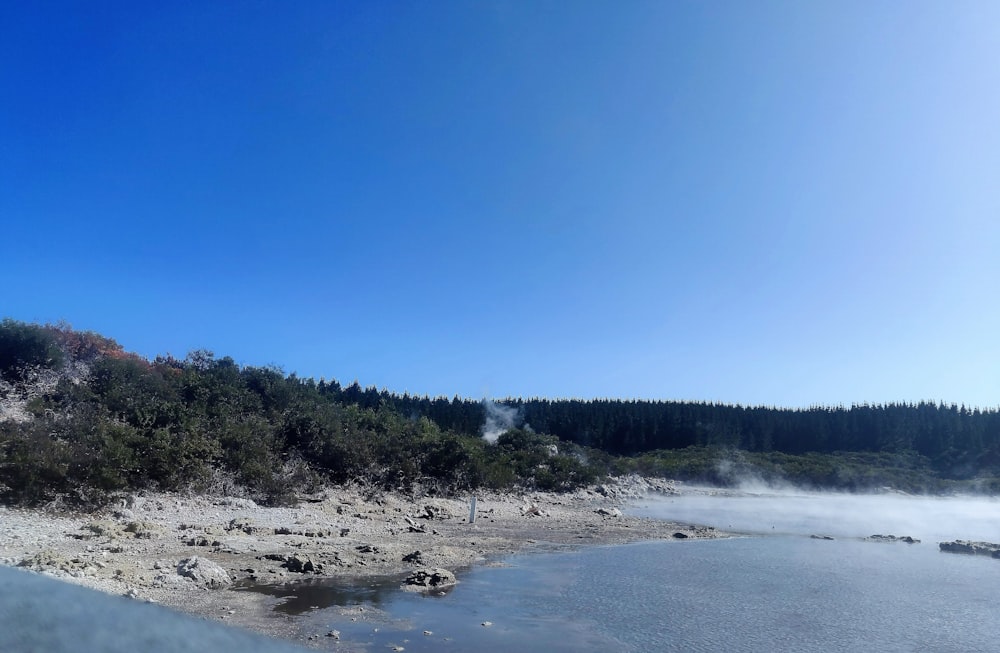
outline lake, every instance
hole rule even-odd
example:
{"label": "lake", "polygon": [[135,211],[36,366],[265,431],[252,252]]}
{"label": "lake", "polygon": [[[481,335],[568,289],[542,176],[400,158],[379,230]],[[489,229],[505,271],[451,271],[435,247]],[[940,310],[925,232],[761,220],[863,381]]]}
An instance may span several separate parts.
{"label": "lake", "polygon": [[[407,651],[775,651],[879,650],[884,651],[996,651],[1000,638],[995,608],[1000,604],[1000,559],[939,553],[937,541],[956,539],[1000,540],[1000,503],[987,499],[932,499],[885,495],[866,496],[755,492],[730,495],[700,493],[643,502],[631,510],[641,514],[743,531],[752,535],[725,540],[652,542],[509,557],[503,567],[480,567],[460,573],[461,583],[445,596],[423,596],[398,591],[398,578],[351,586],[316,583],[280,590],[289,596],[284,609],[300,613],[310,629],[337,629],[343,634],[336,650],[380,650],[399,645]],[[377,623],[351,622],[330,608],[354,605],[383,616]],[[869,542],[859,538],[877,533],[913,536],[923,541],[918,544]],[[812,533],[833,536],[834,541],[809,538]]]}

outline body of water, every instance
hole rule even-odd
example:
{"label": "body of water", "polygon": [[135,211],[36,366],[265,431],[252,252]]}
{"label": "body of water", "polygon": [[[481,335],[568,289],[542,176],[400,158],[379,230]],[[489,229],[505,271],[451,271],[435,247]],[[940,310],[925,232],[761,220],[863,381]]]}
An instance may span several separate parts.
{"label": "body of water", "polygon": [[[999,504],[986,500],[917,499],[885,496],[748,494],[735,496],[696,494],[646,503],[635,508],[646,515],[740,529],[755,535],[715,541],[649,542],[615,547],[592,547],[564,553],[513,556],[501,568],[475,568],[460,575],[461,583],[445,596],[420,596],[394,590],[399,580],[352,587],[301,586],[297,601],[319,607],[304,616],[312,626],[341,630],[344,650],[379,650],[400,645],[407,651],[774,651],[880,650],[885,651],[996,651],[1000,645],[1000,623],[995,618],[1000,599],[1000,559],[939,553],[937,543],[941,539],[989,539],[1000,525]],[[345,621],[323,605],[375,607],[386,618],[378,624]],[[924,540],[919,544],[865,542],[859,538],[876,533],[908,535]],[[813,533],[835,536],[834,540],[811,539]]]}

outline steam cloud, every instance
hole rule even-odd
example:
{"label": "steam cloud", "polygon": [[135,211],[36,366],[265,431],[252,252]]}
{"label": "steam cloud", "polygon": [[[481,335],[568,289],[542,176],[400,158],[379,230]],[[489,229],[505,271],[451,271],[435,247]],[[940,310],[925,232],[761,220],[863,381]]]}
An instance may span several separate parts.
{"label": "steam cloud", "polygon": [[689,493],[676,497],[651,499],[637,509],[637,513],[685,522],[703,524],[740,532],[801,535],[820,534],[842,537],[863,537],[875,534],[907,535],[932,543],[955,539],[1000,541],[1000,501],[992,497],[970,496],[935,497],[894,494],[874,494],[824,493],[799,490],[747,486],[738,490],[721,491],[716,488],[689,488]]}
{"label": "steam cloud", "polygon": [[490,443],[495,443],[498,437],[505,432],[517,427],[520,417],[517,409],[499,404],[484,398],[482,402],[484,408],[485,422],[481,429],[483,438]]}

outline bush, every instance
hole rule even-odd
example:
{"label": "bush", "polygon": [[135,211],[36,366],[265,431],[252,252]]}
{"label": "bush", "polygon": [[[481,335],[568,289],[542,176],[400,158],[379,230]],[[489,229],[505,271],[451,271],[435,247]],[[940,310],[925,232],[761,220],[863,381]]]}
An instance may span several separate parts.
{"label": "bush", "polygon": [[24,380],[27,373],[32,369],[57,367],[63,363],[64,356],[52,331],[44,327],[22,323],[6,318],[0,324],[0,378],[12,383]]}

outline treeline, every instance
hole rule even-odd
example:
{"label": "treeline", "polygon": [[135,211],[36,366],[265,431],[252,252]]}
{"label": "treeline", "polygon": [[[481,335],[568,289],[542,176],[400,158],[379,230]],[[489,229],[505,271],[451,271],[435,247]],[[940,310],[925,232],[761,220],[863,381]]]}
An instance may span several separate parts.
{"label": "treeline", "polygon": [[[926,458],[930,469],[948,478],[963,479],[982,473],[1000,471],[1000,412],[940,403],[921,402],[916,404],[856,405],[849,407],[816,407],[802,410],[767,407],[746,407],[713,403],[658,401],[509,399],[500,403],[517,410],[518,423],[570,442],[619,456],[634,457],[651,451],[674,450],[696,447],[794,455],[852,452],[911,454]],[[393,396],[371,388],[363,390],[354,385],[349,391],[367,401],[388,402],[402,412],[430,416],[443,427],[460,429],[484,422],[482,402]]]}
{"label": "treeline", "polygon": [[1000,486],[1000,412],[933,403],[817,407],[803,410],[662,401],[508,399],[499,403],[516,415],[494,446],[480,437],[490,404],[462,398],[429,398],[288,375],[276,368],[245,366],[200,350],[180,359],[167,356],[150,361],[126,352],[111,338],[62,326],[24,324],[8,319],[0,323],[0,500],[25,503],[60,498],[82,504],[99,502],[117,491],[146,488],[245,492],[262,501],[279,503],[325,484],[359,480],[381,488],[449,492],[480,487],[567,490],[613,474],[633,472],[725,485],[750,477],[827,488],[864,490],[884,486],[919,491],[977,488],[995,492]]}

